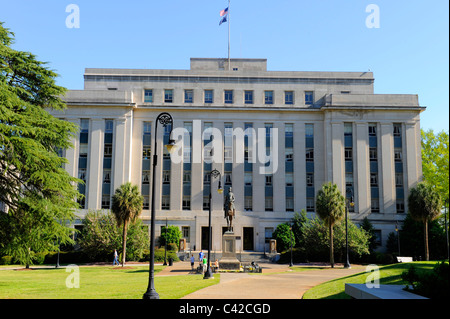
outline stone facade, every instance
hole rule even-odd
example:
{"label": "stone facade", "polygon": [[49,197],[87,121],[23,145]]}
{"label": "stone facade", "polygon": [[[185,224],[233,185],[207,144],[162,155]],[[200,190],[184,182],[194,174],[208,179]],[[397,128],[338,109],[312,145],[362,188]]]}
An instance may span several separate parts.
{"label": "stone facade", "polygon": [[[160,112],[169,112],[174,119],[173,128],[186,128],[185,140],[178,143],[180,153],[187,150],[185,141],[191,139],[192,154],[177,153],[184,160],[176,163],[163,153],[163,145],[168,138],[160,124],[158,132],[158,164],[155,172],[156,236],[167,219],[182,230],[187,242],[187,249],[199,249],[205,246],[208,222],[208,188],[217,189],[217,179],[208,180],[205,175],[214,168],[222,173],[223,196],[212,191],[212,251],[222,251],[222,234],[227,224],[223,212],[223,201],[228,187],[233,186],[237,216],[233,222],[238,250],[268,251],[270,235],[278,224],[290,220],[295,212],[306,208],[310,217],[314,212],[315,195],[324,183],[330,181],[338,185],[344,195],[349,188],[353,193],[355,206],[350,216],[357,225],[366,215],[375,227],[383,248],[389,235],[406,216],[408,190],[421,180],[420,113],[426,108],[419,106],[417,95],[374,94],[372,72],[289,72],[267,71],[267,59],[231,59],[231,71],[228,71],[228,59],[191,58],[191,70],[103,69],[85,69],[85,90],[70,90],[65,97],[68,107],[64,112],[53,111],[54,115],[80,125],[83,129],[73,140],[74,148],[65,150],[67,172],[86,180],[86,185],[81,189],[86,195],[83,209],[78,212],[80,219],[88,210],[107,209],[115,189],[126,181],[138,185],[147,200],[141,218],[149,224],[150,184],[148,180],[154,148],[154,121]],[[250,164],[251,159],[240,162],[207,164],[195,150],[195,145],[203,147],[208,143],[202,133],[209,126],[219,130],[224,140],[230,130],[252,128],[254,133],[276,131],[277,135],[261,139],[275,148],[271,162],[276,158],[277,166],[272,175],[261,174],[259,169],[265,166],[260,160]],[[225,155],[228,147],[233,150],[232,158],[251,148],[248,137],[243,139],[236,138],[230,145],[225,144]]]}

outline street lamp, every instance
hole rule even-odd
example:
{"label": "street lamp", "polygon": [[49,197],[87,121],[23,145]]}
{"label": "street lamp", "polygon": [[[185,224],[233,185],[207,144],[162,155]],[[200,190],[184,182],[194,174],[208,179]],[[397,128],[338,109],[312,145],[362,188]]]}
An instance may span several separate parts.
{"label": "street lamp", "polygon": [[159,114],[155,122],[154,147],[152,178],[151,205],[151,220],[150,243],[150,251],[149,282],[147,290],[143,295],[143,299],[159,299],[159,295],[156,291],[154,285],[154,257],[155,253],[154,249],[155,231],[155,171],[157,164],[157,132],[158,122],[165,127],[170,124],[171,128],[169,135],[169,144],[165,146],[170,153],[173,150],[176,142],[172,139],[170,139],[170,134],[172,133],[173,125],[173,117],[168,113],[164,112]]}
{"label": "street lamp", "polygon": [[347,196],[346,201],[345,219],[346,235],[346,261],[344,265],[344,268],[350,269],[351,267],[350,263],[349,262],[349,255],[348,236],[348,217],[349,205],[353,207],[354,206],[353,195],[353,191],[351,188],[347,188],[346,193]]}
{"label": "street lamp", "polygon": [[212,197],[212,179],[215,178],[219,177],[219,181],[218,188],[217,192],[222,195],[223,191],[221,184],[221,174],[216,168],[209,173],[210,177],[209,179],[210,181],[209,203],[209,234],[208,250],[207,265],[207,269],[204,275],[204,279],[212,279],[214,278],[210,266],[211,262],[210,257],[212,242],[211,218],[212,205],[211,201]]}

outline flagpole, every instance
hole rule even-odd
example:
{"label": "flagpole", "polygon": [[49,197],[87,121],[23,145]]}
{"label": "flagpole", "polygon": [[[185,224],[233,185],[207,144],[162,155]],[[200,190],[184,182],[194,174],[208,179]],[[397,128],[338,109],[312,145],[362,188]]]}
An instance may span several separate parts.
{"label": "flagpole", "polygon": [[230,25],[231,21],[230,14],[231,13],[230,6],[230,0],[228,0],[228,68],[229,72],[231,70],[230,57]]}

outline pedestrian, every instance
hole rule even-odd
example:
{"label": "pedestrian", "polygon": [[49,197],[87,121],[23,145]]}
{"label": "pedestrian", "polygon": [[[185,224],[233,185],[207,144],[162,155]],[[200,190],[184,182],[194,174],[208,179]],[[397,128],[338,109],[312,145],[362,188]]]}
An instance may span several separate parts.
{"label": "pedestrian", "polygon": [[121,264],[118,262],[118,254],[116,248],[114,251],[114,257],[113,266],[114,266],[116,262],[118,266],[119,265]]}
{"label": "pedestrian", "polygon": [[195,260],[194,255],[192,254],[190,259],[192,271],[194,270],[194,266]]}
{"label": "pedestrian", "polygon": [[204,256],[202,261],[203,263],[203,273],[205,273],[207,269],[207,258],[205,257]]}
{"label": "pedestrian", "polygon": [[199,253],[199,261],[201,264],[204,256],[204,254],[201,250]]}
{"label": "pedestrian", "polygon": [[219,268],[219,263],[217,259],[216,259],[214,267],[215,267],[215,271],[218,272]]}

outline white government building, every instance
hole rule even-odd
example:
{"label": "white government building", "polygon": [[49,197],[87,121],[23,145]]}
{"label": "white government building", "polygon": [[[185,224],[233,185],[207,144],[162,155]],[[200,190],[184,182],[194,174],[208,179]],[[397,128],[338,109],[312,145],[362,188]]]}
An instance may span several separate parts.
{"label": "white government building", "polygon": [[[301,72],[267,71],[267,59],[230,59],[214,58],[190,58],[190,70],[126,69],[85,69],[83,90],[69,90],[65,97],[68,107],[64,112],[51,111],[54,115],[80,125],[80,132],[73,140],[74,148],[65,150],[63,155],[70,161],[65,167],[70,174],[86,181],[78,189],[85,195],[76,225],[81,225],[81,219],[88,210],[109,209],[114,189],[129,181],[138,186],[145,199],[141,217],[146,224],[150,224],[151,169],[155,120],[160,113],[167,112],[173,117],[173,136],[179,146],[171,156],[163,146],[169,139],[170,126],[158,125],[158,161],[155,172],[156,237],[166,222],[179,227],[187,243],[187,249],[207,249],[210,173],[213,168],[222,173],[221,183],[225,190],[222,195],[217,194],[218,178],[212,178],[212,251],[222,251],[221,236],[227,224],[224,218],[223,205],[228,188],[232,186],[237,214],[233,227],[237,240],[237,251],[268,251],[268,241],[278,224],[289,221],[294,213],[305,209],[310,217],[314,214],[316,192],[328,181],[335,183],[344,195],[354,194],[354,205],[349,215],[357,225],[367,216],[374,226],[383,251],[389,233],[406,217],[408,190],[422,179],[420,128],[420,113],[426,109],[420,106],[417,95],[374,94],[374,80],[372,72]],[[187,130],[180,137],[174,134],[180,127]],[[215,162],[211,163],[209,153],[212,144]],[[265,151],[272,156],[266,165]],[[213,139],[207,133],[216,131]]]}

